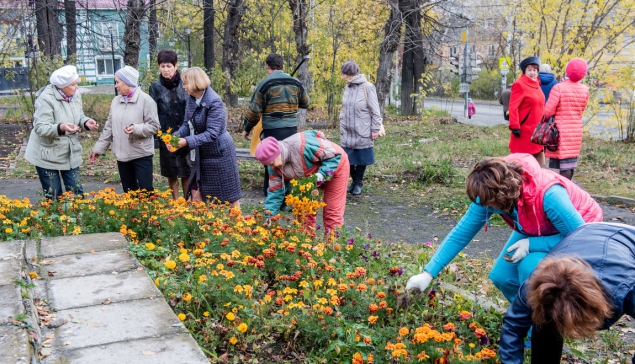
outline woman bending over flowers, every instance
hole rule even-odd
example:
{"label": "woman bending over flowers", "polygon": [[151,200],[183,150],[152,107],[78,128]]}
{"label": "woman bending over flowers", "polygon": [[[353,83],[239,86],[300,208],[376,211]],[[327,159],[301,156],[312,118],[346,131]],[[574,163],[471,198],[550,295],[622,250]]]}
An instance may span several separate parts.
{"label": "woman bending over flowers", "polygon": [[487,229],[489,218],[496,213],[514,230],[494,265],[488,277],[510,302],[514,300],[521,284],[544,256],[530,253],[548,252],[565,237],[586,222],[602,222],[603,214],[601,208],[589,194],[566,178],[552,171],[541,168],[536,159],[529,154],[520,153],[510,155],[504,158],[487,158],[475,165],[466,182],[466,192],[472,203],[460,222],[450,232],[425,268],[425,272],[410,278],[405,289],[417,287],[423,292],[433,279],[474,237],[483,225]]}
{"label": "woman bending over flowers", "polygon": [[[322,132],[312,130],[298,133],[281,141],[271,137],[264,139],[258,146],[256,150],[256,158],[264,165],[268,167],[269,173],[269,186],[265,204],[267,218],[277,215],[285,194],[284,179],[298,179],[315,174],[317,178],[317,183],[324,191],[324,200],[323,221],[325,228],[325,234],[343,225],[349,172],[349,164],[347,155],[340,146],[328,140]],[[307,218],[307,223],[311,226],[315,226],[316,216],[312,215]]]}

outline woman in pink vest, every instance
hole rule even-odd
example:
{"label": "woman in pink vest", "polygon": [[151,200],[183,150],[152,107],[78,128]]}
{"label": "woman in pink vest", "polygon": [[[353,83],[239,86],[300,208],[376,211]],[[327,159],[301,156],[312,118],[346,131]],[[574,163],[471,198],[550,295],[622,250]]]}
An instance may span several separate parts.
{"label": "woman in pink vest", "polygon": [[544,109],[544,115],[546,119],[555,116],[555,122],[559,132],[559,138],[558,151],[552,152],[547,150],[546,155],[549,159],[549,168],[559,169],[562,176],[572,179],[578,160],[581,148],[583,128],[582,117],[588,102],[589,94],[588,87],[580,83],[587,73],[587,65],[585,61],[579,58],[574,58],[566,65],[566,72],[568,79],[561,83],[556,84],[551,90],[548,101]]}
{"label": "woman in pink vest", "polygon": [[474,237],[484,225],[487,232],[489,218],[495,213],[499,214],[514,231],[512,233],[494,265],[489,277],[511,303],[515,298],[521,283],[527,279],[529,274],[540,261],[533,256],[544,256],[539,254],[533,254],[525,258],[531,252],[548,252],[572,231],[585,223],[602,221],[603,215],[601,208],[589,194],[567,179],[550,170],[542,169],[534,157],[530,154],[519,153],[510,155],[504,158],[487,158],[476,164],[466,181],[467,194],[472,202],[468,210],[461,220],[445,238],[442,244],[426,266],[423,273],[410,277],[405,289],[418,288],[423,291],[439,273]]}

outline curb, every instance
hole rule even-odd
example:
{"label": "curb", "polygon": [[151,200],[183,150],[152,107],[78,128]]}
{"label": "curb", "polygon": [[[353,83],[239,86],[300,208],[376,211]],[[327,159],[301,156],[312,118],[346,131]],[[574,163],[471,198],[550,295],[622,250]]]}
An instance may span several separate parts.
{"label": "curb", "polygon": [[611,196],[602,195],[596,194],[590,194],[594,199],[600,201],[610,204],[615,205],[623,205],[631,208],[635,207],[635,199],[631,198],[624,197],[611,195]]}

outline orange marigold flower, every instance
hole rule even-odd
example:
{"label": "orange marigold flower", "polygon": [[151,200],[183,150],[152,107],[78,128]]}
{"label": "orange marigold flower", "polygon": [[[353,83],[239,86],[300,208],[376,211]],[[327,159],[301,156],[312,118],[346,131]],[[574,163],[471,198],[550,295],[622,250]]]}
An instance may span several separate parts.
{"label": "orange marigold flower", "polygon": [[376,297],[379,299],[383,299],[386,298],[386,294],[385,293],[380,291],[381,292],[378,292]]}
{"label": "orange marigold flower", "polygon": [[461,311],[459,315],[460,319],[464,320],[469,319],[473,316],[472,315],[470,312],[466,311]]}
{"label": "orange marigold flower", "polygon": [[455,325],[452,323],[447,323],[447,324],[443,326],[444,330],[449,331],[454,331],[455,329]]}
{"label": "orange marigold flower", "polygon": [[409,329],[405,327],[403,327],[399,329],[399,335],[401,336],[405,336],[409,334]]}
{"label": "orange marigold flower", "polygon": [[393,344],[389,341],[388,341],[385,347],[385,350],[390,350],[390,351],[394,350],[394,344]]}
{"label": "orange marigold flower", "polygon": [[361,292],[365,291],[367,290],[367,286],[364,284],[360,283],[357,287],[357,290]]}
{"label": "orange marigold flower", "polygon": [[379,308],[376,304],[370,304],[368,309],[370,314],[377,312]]}
{"label": "orange marigold flower", "polygon": [[381,301],[379,304],[379,308],[387,308],[388,306],[387,302],[385,301]]}
{"label": "orange marigold flower", "polygon": [[374,316],[372,315],[368,317],[368,322],[372,324],[375,324],[377,321],[379,317],[378,316]]}
{"label": "orange marigold flower", "polygon": [[364,337],[363,341],[366,345],[370,345],[372,343],[372,339],[369,337]]}
{"label": "orange marigold flower", "polygon": [[337,287],[337,289],[341,292],[346,292],[348,289],[346,284],[339,284]]}
{"label": "orange marigold flower", "polygon": [[427,355],[426,355],[425,351],[423,351],[417,355],[418,361],[422,361],[426,359],[431,358]]}
{"label": "orange marigold flower", "polygon": [[356,352],[353,356],[352,360],[352,364],[364,364],[364,361],[362,355],[358,352]]}

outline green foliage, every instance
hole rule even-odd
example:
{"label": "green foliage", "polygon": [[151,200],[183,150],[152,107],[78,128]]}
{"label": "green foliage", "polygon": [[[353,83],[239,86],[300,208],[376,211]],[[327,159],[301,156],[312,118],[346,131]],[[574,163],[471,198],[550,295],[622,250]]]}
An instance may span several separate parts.
{"label": "green foliage", "polygon": [[496,92],[500,92],[501,86],[501,79],[502,77],[499,70],[495,69],[483,69],[478,74],[479,78],[473,81],[470,86],[470,96],[475,99],[486,100],[497,100]]}
{"label": "green foliage", "polygon": [[457,175],[457,171],[454,168],[450,159],[442,159],[442,160],[435,162],[424,161],[417,179],[420,183],[425,184],[435,183],[444,185],[452,183],[452,178]]}

